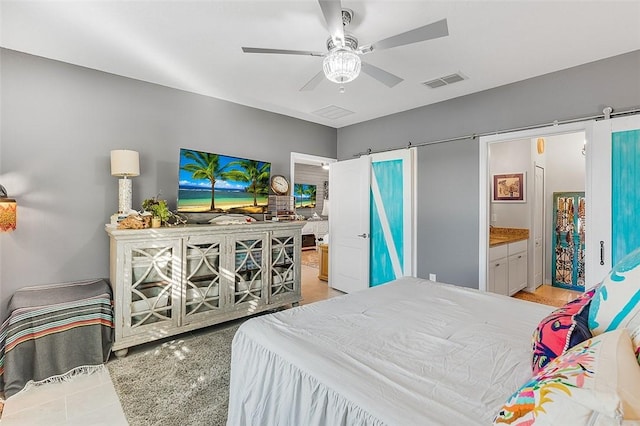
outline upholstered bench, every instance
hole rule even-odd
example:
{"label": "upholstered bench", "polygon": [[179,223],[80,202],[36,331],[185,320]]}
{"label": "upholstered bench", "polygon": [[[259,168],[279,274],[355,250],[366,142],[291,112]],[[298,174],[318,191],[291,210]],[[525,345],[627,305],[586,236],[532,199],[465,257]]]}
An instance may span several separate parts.
{"label": "upholstered bench", "polygon": [[10,301],[8,309],[9,316],[0,329],[0,385],[4,391],[6,398],[20,392],[29,382],[44,382],[63,379],[67,376],[89,371],[108,360],[113,338],[113,322],[112,293],[108,281],[104,279],[83,281],[23,288],[15,292]]}

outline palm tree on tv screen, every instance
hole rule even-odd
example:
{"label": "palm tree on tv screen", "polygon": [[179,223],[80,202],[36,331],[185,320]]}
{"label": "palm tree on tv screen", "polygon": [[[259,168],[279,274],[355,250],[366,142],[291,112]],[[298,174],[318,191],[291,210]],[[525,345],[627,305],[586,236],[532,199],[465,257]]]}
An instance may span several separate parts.
{"label": "palm tree on tv screen", "polygon": [[[302,184],[294,184],[294,191],[296,202],[296,207],[301,207],[302,209],[303,205],[304,185]],[[299,201],[299,206],[298,203],[298,199]]]}
{"label": "palm tree on tv screen", "polygon": [[241,159],[228,163],[227,167],[238,166],[243,170],[231,170],[223,172],[221,175],[224,179],[240,182],[246,182],[250,184],[246,187],[246,191],[253,194],[253,206],[258,206],[257,199],[258,194],[268,194],[268,182],[270,174],[270,163],[266,163],[253,160]]}
{"label": "palm tree on tv screen", "polygon": [[303,194],[308,197],[306,197],[309,202],[309,206],[311,207],[316,198],[316,193],[317,189],[315,185],[304,185],[304,187]]}
{"label": "palm tree on tv screen", "polygon": [[210,209],[211,211],[215,210],[215,191],[214,189],[217,178],[223,174],[224,170],[228,165],[220,168],[219,155],[197,151],[185,150],[183,154],[185,158],[192,160],[195,163],[190,163],[183,166],[181,169],[191,173],[193,179],[206,179],[210,181],[211,185],[211,200]]}

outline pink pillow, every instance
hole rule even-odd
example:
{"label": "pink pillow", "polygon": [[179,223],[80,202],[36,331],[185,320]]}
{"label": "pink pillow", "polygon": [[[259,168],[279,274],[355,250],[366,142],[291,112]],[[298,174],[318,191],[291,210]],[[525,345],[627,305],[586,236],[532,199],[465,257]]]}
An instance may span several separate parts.
{"label": "pink pillow", "polygon": [[533,350],[532,369],[534,375],[544,368],[550,361],[559,356],[570,348],[592,337],[591,333],[588,327],[588,314],[589,304],[597,289],[593,288],[577,298],[551,313],[540,322],[533,335]]}

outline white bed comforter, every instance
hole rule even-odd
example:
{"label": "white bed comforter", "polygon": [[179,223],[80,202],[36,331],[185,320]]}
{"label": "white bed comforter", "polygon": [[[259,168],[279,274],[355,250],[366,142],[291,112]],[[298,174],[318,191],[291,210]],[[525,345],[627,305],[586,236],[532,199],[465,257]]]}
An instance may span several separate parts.
{"label": "white bed comforter", "polygon": [[505,401],[531,374],[531,334],[539,321],[554,308],[520,300],[414,278],[404,278],[390,284],[249,320],[240,327],[233,341],[228,425],[287,425],[296,426],[319,425],[485,425],[490,423],[496,411]]}

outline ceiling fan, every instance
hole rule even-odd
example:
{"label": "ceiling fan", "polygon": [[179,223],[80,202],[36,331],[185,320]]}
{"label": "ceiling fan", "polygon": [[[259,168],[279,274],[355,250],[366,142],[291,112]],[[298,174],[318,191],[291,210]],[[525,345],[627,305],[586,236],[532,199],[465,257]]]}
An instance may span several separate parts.
{"label": "ceiling fan", "polygon": [[313,90],[322,80],[324,76],[331,81],[341,84],[349,82],[357,78],[361,71],[391,88],[404,79],[361,60],[359,56],[378,50],[382,50],[446,36],[448,35],[447,19],[445,19],[387,38],[371,44],[359,47],[358,40],[354,35],[345,32],[344,28],[350,23],[354,15],[352,10],[342,8],[341,0],[318,0],[321,9],[325,19],[330,36],[327,41],[327,53],[322,52],[246,47],[241,47],[244,53],[282,54],[324,57],[323,68],[299,90]]}

